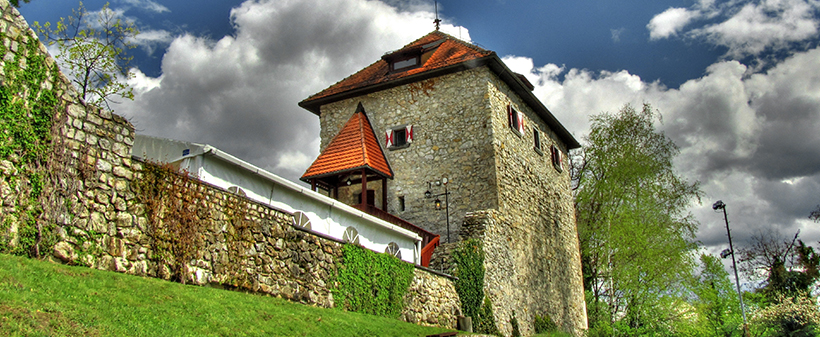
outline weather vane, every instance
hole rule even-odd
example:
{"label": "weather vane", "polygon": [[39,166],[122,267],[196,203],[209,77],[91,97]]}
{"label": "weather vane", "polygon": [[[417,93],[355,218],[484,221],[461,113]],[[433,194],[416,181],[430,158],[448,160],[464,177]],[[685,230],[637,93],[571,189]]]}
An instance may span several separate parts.
{"label": "weather vane", "polygon": [[438,31],[440,28],[440,24],[441,20],[438,17],[437,5],[437,1],[435,1],[435,15],[436,17],[434,21],[435,26],[435,30]]}

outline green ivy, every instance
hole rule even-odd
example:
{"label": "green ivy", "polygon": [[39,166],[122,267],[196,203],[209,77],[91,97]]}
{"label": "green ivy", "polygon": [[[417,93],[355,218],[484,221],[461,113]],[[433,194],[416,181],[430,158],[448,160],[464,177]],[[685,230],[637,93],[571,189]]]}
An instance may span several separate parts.
{"label": "green ivy", "polygon": [[[18,225],[17,244],[11,245],[11,237],[7,235],[0,235],[0,252],[22,255],[35,255],[39,251],[49,251],[56,241],[53,223],[42,221],[43,206],[40,199],[46,185],[47,174],[50,169],[48,159],[52,150],[51,129],[54,123],[54,114],[58,105],[58,98],[53,90],[43,88],[43,83],[48,82],[50,76],[51,83],[57,83],[59,70],[55,64],[49,66],[46,61],[47,57],[39,49],[39,40],[31,38],[14,56],[10,61],[7,57],[3,70],[6,77],[0,88],[0,160],[7,160],[12,163],[18,173],[17,177],[2,176],[11,187],[28,192],[19,199],[13,215]],[[11,225],[10,221],[4,221],[0,228],[0,233],[6,234]],[[5,56],[10,50],[0,43],[0,55]],[[5,40],[5,34],[0,34],[0,40]]]}
{"label": "green ivy", "polygon": [[554,332],[558,330],[557,326],[548,314],[546,314],[543,316],[536,315],[534,319],[534,329],[537,334],[541,333],[545,333]]}
{"label": "green ivy", "polygon": [[342,248],[343,256],[336,280],[338,284],[337,288],[333,292],[335,298],[347,310],[393,318],[398,318],[404,307],[404,297],[413,278],[414,272],[414,266],[388,254],[374,252],[365,248],[349,244],[345,244]]}
{"label": "green ivy", "polygon": [[521,337],[521,334],[519,324],[514,310],[513,309],[510,323],[512,327],[512,337]]}
{"label": "green ivy", "polygon": [[485,297],[484,290],[484,278],[485,274],[484,261],[484,253],[482,243],[475,239],[470,239],[461,242],[458,247],[454,250],[452,258],[455,264],[455,274],[458,278],[455,282],[456,289],[462,304],[462,310],[465,316],[472,317],[477,332],[489,334],[500,335],[495,322],[492,310],[492,305],[489,299]]}

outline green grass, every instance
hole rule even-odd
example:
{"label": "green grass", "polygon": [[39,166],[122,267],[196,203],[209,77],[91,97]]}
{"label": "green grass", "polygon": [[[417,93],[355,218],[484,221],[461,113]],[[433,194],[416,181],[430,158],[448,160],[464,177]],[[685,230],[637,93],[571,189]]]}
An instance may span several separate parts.
{"label": "green grass", "polygon": [[422,336],[449,331],[445,329],[424,327],[386,318],[298,304],[271,297],[210,288],[186,285],[154,279],[70,266],[0,254],[0,335],[6,336]]}

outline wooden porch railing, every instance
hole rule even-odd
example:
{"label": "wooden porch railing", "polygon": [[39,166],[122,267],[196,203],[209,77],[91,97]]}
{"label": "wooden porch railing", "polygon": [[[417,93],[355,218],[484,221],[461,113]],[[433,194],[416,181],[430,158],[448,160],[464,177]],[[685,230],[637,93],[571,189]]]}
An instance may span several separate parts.
{"label": "wooden porch railing", "polygon": [[[367,205],[358,204],[350,206],[395,225],[418,234],[422,239],[422,266],[428,267],[433,250],[439,245],[439,235],[434,234],[391,214],[372,205]],[[427,253],[427,259],[424,258],[426,251]]]}

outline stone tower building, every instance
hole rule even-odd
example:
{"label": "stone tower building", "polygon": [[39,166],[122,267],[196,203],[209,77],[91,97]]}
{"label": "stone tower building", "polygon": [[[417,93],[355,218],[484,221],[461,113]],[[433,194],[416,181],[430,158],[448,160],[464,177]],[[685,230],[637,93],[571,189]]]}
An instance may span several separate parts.
{"label": "stone tower building", "polygon": [[[509,70],[496,54],[438,31],[434,31],[396,51],[386,54],[378,61],[303,101],[299,105],[319,116],[321,127],[321,156],[301,178],[341,201],[396,216],[441,237],[441,242],[454,242],[469,237],[482,239],[485,249],[485,292],[492,301],[499,328],[507,335],[511,333],[510,318],[514,310],[523,332],[530,334],[534,317],[548,314],[563,330],[578,334],[587,327],[579,249],[566,153],[580,144],[532,93],[533,87],[524,77]],[[352,135],[350,123],[354,121],[373,130],[379,144],[375,144],[366,137]],[[436,210],[435,199],[442,201],[442,210]]]}

